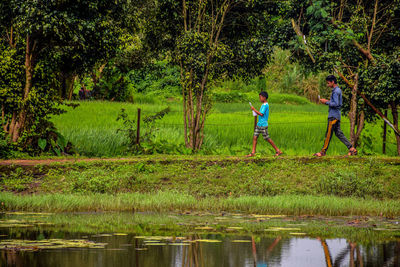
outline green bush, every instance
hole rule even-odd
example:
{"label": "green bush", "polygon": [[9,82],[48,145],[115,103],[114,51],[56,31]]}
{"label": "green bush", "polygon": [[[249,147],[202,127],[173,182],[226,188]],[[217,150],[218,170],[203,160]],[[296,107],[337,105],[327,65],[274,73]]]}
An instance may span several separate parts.
{"label": "green bush", "polygon": [[294,95],[290,94],[270,94],[269,97],[268,102],[274,104],[281,104],[300,105],[305,105],[310,104],[310,101],[309,101],[304,97]]}
{"label": "green bush", "polygon": [[103,70],[103,75],[97,87],[93,91],[93,96],[97,99],[103,99],[115,101],[126,101],[129,97],[129,84],[127,80],[126,74],[121,71],[121,70],[114,66],[108,66]]}
{"label": "green bush", "polygon": [[129,189],[128,181],[135,178],[129,174],[122,175],[121,173],[111,173],[106,174],[99,170],[93,170],[83,174],[79,171],[75,171],[70,173],[70,177],[69,186],[71,192],[88,193],[88,192],[95,193],[114,193]]}
{"label": "green bush", "polygon": [[212,91],[219,93],[222,92],[230,92],[234,91],[241,92],[256,92],[265,91],[269,90],[269,89],[266,84],[266,80],[264,76],[260,76],[252,79],[248,80],[247,81],[240,77],[238,77],[217,82],[213,87],[214,87]]}
{"label": "green bush", "polygon": [[1,180],[2,188],[4,190],[17,192],[21,192],[30,188],[31,188],[31,184],[33,180],[33,177],[32,177],[30,172],[25,171],[21,168],[17,168],[15,171],[11,171],[8,175],[4,176]]}
{"label": "green bush", "polygon": [[374,179],[374,177],[364,177],[360,178],[355,172],[351,172],[343,170],[339,170],[341,171],[336,171],[320,178],[318,182],[318,192],[322,194],[327,194],[341,196],[346,197],[350,196],[361,197],[370,196],[380,198],[383,196],[383,186]]}
{"label": "green bush", "polygon": [[12,150],[13,150],[12,146],[8,141],[6,137],[6,136],[5,132],[1,129],[0,130],[0,158],[2,159],[6,159],[11,157],[12,155]]}
{"label": "green bush", "polygon": [[172,97],[177,96],[181,94],[180,77],[180,72],[179,67],[171,65],[165,59],[164,61],[160,61],[147,65],[146,67],[139,70],[133,70],[128,73],[127,78],[128,82],[132,88],[131,92],[133,101],[135,102],[135,95],[138,94],[147,95],[151,95],[155,97]]}
{"label": "green bush", "polygon": [[240,102],[244,102],[248,101],[248,99],[247,95],[240,92],[218,92],[213,94],[213,99],[215,102],[228,103]]}

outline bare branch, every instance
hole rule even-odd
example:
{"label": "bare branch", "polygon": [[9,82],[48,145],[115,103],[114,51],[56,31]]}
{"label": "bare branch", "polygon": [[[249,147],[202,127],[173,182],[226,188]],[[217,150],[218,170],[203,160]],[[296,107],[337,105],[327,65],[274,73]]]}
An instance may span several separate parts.
{"label": "bare branch", "polygon": [[376,21],[376,17],[378,8],[378,1],[380,0],[375,0],[374,12],[372,22],[370,33],[368,35],[368,42],[367,49],[370,53],[371,49],[371,42],[374,31]]}

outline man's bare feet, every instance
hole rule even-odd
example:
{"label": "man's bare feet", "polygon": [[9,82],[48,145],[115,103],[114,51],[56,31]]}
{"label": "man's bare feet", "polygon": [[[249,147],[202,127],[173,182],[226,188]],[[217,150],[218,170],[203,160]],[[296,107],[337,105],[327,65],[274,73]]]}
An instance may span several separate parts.
{"label": "man's bare feet", "polygon": [[277,152],[276,150],[275,156],[277,157],[283,154],[283,152],[279,150]]}
{"label": "man's bare feet", "polygon": [[245,156],[247,157],[254,157],[255,155],[255,153],[251,153],[247,155]]}
{"label": "man's bare feet", "polygon": [[349,149],[348,156],[356,156],[358,153],[358,151],[353,147]]}
{"label": "man's bare feet", "polygon": [[322,157],[326,155],[326,153],[322,151],[321,152],[315,153],[314,156],[318,157]]}

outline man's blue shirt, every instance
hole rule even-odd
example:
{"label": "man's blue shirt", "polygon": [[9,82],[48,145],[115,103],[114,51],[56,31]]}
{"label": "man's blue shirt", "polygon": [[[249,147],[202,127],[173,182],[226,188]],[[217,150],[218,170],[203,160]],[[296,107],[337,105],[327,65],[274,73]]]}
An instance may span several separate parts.
{"label": "man's blue shirt", "polygon": [[329,113],[328,118],[335,118],[339,120],[341,120],[341,109],[343,102],[342,97],[342,93],[341,89],[337,86],[334,88],[333,88],[331,96],[329,101],[325,103],[327,104],[325,105],[329,105]]}

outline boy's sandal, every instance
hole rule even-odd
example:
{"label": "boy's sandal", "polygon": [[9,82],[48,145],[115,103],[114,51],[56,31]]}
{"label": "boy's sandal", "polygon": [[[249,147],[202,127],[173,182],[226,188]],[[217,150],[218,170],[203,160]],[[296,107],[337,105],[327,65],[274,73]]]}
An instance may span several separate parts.
{"label": "boy's sandal", "polygon": [[358,151],[354,148],[352,149],[350,149],[348,153],[348,156],[354,156],[358,155]]}
{"label": "boy's sandal", "polygon": [[247,157],[251,157],[255,156],[255,153],[251,153],[247,155],[245,156]]}
{"label": "boy's sandal", "polygon": [[281,151],[277,151],[279,152],[276,152],[275,156],[277,157],[283,154],[283,152]]}
{"label": "boy's sandal", "polygon": [[316,153],[312,156],[321,157],[326,156],[326,153],[322,151],[317,153]]}

